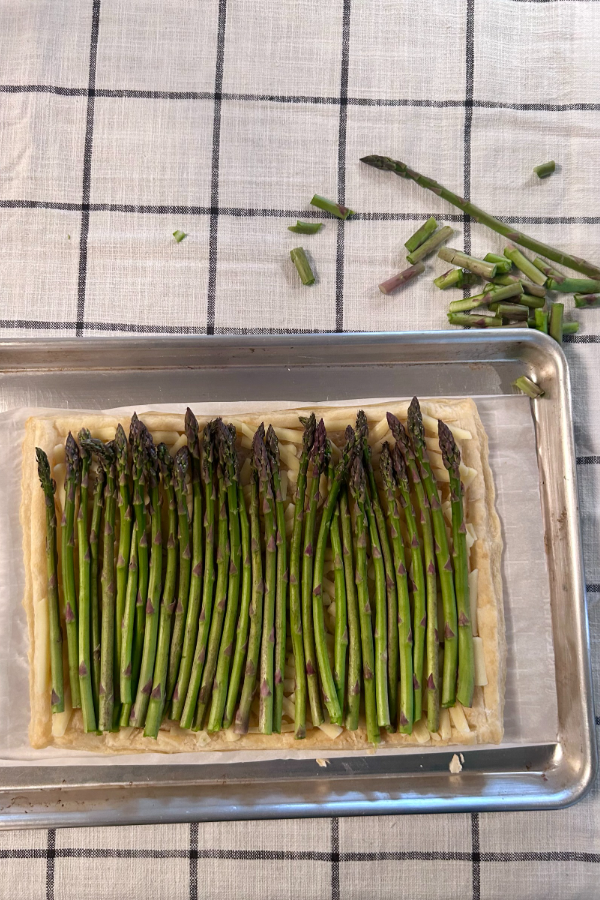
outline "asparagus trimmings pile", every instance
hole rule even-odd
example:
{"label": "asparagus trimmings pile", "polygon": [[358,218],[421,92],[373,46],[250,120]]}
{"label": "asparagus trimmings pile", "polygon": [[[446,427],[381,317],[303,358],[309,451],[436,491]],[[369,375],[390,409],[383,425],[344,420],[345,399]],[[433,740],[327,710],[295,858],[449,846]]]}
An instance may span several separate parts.
{"label": "asparagus trimmings pile", "polygon": [[[301,418],[303,432],[261,426],[253,433],[241,422],[241,441],[234,425],[217,418],[200,429],[192,412],[186,411],[184,436],[169,445],[133,414],[128,440],[120,424],[108,443],[82,429],[78,444],[69,432],[65,446],[65,494],[61,497],[61,539],[58,547],[55,487],[46,453],[37,448],[38,471],[45,498],[52,712],[80,707],[83,731],[101,734],[129,726],[154,739],[162,727],[226,734],[227,741],[251,731],[266,735],[291,731],[298,740],[318,726],[330,737],[364,726],[369,742],[378,744],[384,731],[411,734],[417,727],[435,733],[443,726],[440,710],[472,706],[475,680],[467,534],[459,452],[451,430],[439,422],[439,450],[425,434],[419,402],[411,402],[406,427],[391,413],[377,425],[370,441],[366,414],[359,412],[354,426],[328,436],[323,419]],[[442,594],[438,624],[438,585]],[[292,501],[287,484],[295,485]]]}

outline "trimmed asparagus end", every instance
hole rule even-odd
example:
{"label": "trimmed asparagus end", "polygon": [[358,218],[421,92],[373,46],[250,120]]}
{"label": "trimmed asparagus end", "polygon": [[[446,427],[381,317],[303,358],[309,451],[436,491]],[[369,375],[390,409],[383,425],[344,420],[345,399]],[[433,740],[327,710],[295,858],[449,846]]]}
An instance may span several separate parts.
{"label": "trimmed asparagus end", "polygon": [[513,386],[532,399],[537,399],[544,396],[544,390],[530,379],[526,376],[521,376],[513,382]]}

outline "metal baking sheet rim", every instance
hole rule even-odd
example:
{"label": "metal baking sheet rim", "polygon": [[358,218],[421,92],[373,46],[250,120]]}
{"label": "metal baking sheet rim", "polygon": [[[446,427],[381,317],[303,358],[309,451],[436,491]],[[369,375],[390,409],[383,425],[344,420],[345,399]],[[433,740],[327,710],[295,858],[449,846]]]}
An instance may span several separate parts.
{"label": "metal baking sheet rim", "polygon": [[[331,761],[325,769],[299,761],[171,767],[119,767],[117,782],[114,767],[92,767],[0,768],[0,828],[43,827],[370,814],[563,808],[581,799],[594,781],[597,765],[586,606],[579,522],[569,379],[566,360],[560,347],[546,336],[531,330],[504,332],[435,332],[221,337],[194,336],[141,339],[32,340],[0,342],[0,378],[9,373],[26,380],[45,371],[55,375],[78,371],[116,371],[143,369],[211,368],[260,367],[361,366],[438,366],[445,363],[462,367],[462,376],[477,386],[477,368],[483,364],[502,371],[501,383],[505,388],[518,373],[535,372],[545,384],[546,396],[534,409],[551,589],[559,713],[559,738],[556,744],[464,749],[466,764],[460,775],[449,774],[448,762],[457,748],[434,754],[412,752],[404,756],[360,756]],[[129,366],[123,366],[121,351],[126,343]],[[110,366],[110,350],[122,363]],[[445,379],[445,393],[458,394]],[[556,469],[564,478],[550,477]]]}

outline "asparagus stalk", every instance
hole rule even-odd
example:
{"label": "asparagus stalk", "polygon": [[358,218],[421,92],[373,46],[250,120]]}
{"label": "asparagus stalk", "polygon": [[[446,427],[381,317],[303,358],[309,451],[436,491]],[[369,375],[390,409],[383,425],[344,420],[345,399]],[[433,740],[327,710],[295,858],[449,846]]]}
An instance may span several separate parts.
{"label": "asparagus stalk", "polygon": [[464,274],[462,269],[458,268],[452,268],[442,275],[434,279],[434,283],[439,289],[444,290],[451,287],[455,287],[459,288],[463,286],[463,282]]}
{"label": "asparagus stalk", "polygon": [[52,713],[60,713],[64,711],[63,655],[62,646],[63,641],[60,617],[57,566],[57,524],[55,502],[56,483],[52,478],[47,454],[41,449],[36,447],[36,454],[39,478],[45,499],[46,517],[46,559],[50,644],[51,690],[51,703]]}
{"label": "asparagus stalk", "polygon": [[443,462],[449,473],[452,514],[452,529],[454,553],[454,569],[458,618],[458,673],[456,698],[465,707],[472,707],[474,687],[474,659],[469,580],[468,551],[466,541],[466,528],[464,516],[464,498],[460,475],[460,455],[451,430],[440,420],[438,426],[439,441]]}
{"label": "asparagus stalk", "polygon": [[[354,451],[355,436],[351,428],[346,431],[347,442],[342,452],[342,457],[336,468],[323,511],[319,529],[314,558],[313,585],[312,593],[313,599],[313,621],[316,653],[324,702],[332,724],[342,724],[342,710],[338,701],[337,691],[327,651],[322,594],[322,586],[325,554],[333,516],[337,505],[337,499],[341,488],[346,479],[351,460],[351,455]],[[331,453],[329,444],[325,443],[324,458],[328,460]],[[323,425],[323,437],[325,441],[325,433]]]}
{"label": "asparagus stalk", "polygon": [[275,689],[273,720],[273,730],[277,733],[281,733],[281,725],[283,702],[283,682],[286,654],[287,596],[289,573],[288,573],[285,513],[281,488],[280,465],[278,440],[273,427],[269,426],[266,436],[266,443],[272,475],[275,498],[276,524],[276,585],[274,679]]}
{"label": "asparagus stalk", "polygon": [[497,275],[508,274],[512,268],[512,261],[504,256],[502,256],[492,253],[488,253],[484,258],[485,261],[496,265]]}
{"label": "asparagus stalk", "polygon": [[387,608],[387,637],[388,697],[390,720],[388,731],[392,730],[397,718],[398,679],[399,667],[398,622],[398,601],[393,557],[386,526],[386,520],[379,498],[371,458],[371,453],[368,441],[368,427],[365,412],[359,411],[357,418],[357,433],[361,436],[364,468],[367,476],[368,489],[375,518],[383,559]]}
{"label": "asparagus stalk", "polygon": [[587,293],[589,294],[576,293],[574,297],[576,308],[595,308],[600,307],[600,293]]}
{"label": "asparagus stalk", "polygon": [[[89,542],[91,559],[90,576],[90,605],[91,627],[92,673],[92,686],[96,719],[98,721],[99,709],[99,697],[101,654],[101,631],[99,586],[100,566],[99,539],[102,521],[106,475],[103,467],[99,465],[96,474],[93,495],[93,503]],[[80,432],[80,443],[89,439],[88,434]]]}
{"label": "asparagus stalk", "polygon": [[291,249],[290,253],[290,257],[296,268],[301,281],[303,285],[308,286],[315,283],[315,276],[305,252],[302,247]]}
{"label": "asparagus stalk", "polygon": [[495,296],[490,292],[483,292],[483,293],[462,299],[450,302],[448,309],[451,314],[466,312],[486,306],[492,302]]}
{"label": "asparagus stalk", "polygon": [[350,489],[356,505],[356,566],[355,581],[357,589],[363,668],[363,675],[367,737],[370,743],[376,744],[380,742],[375,683],[375,655],[367,577],[367,527],[365,510],[366,496],[366,481],[361,455],[356,455],[351,466]]}
{"label": "asparagus stalk", "polygon": [[[205,493],[204,566],[204,575],[202,591],[203,600],[199,618],[195,648],[189,639],[184,639],[184,644],[178,679],[173,698],[172,719],[180,718],[180,727],[189,729],[192,725],[201,683],[212,617],[215,576],[214,561],[215,525],[214,443],[213,445],[214,423],[210,422],[205,426],[202,441],[201,464],[201,475]],[[200,523],[196,520],[197,538]],[[181,713],[180,706],[182,700],[185,700]],[[187,678],[187,692],[183,687]],[[188,443],[192,434],[188,433]]]}
{"label": "asparagus stalk", "polygon": [[411,611],[406,563],[400,525],[400,513],[396,498],[392,458],[387,441],[382,448],[380,460],[380,467],[387,504],[388,519],[392,545],[398,598],[398,619],[397,630],[400,653],[400,699],[398,705],[398,726],[401,733],[411,733],[414,715],[413,652],[413,632],[411,622]]}
{"label": "asparagus stalk", "polygon": [[[118,488],[117,502],[120,526],[116,568],[116,593],[115,664],[115,716],[119,715],[122,702],[120,695],[120,676],[122,652],[122,626],[124,614],[125,600],[128,577],[128,568],[132,527],[132,510],[130,501],[128,447],[127,437],[120,423],[117,427],[114,442],[115,458]],[[126,708],[125,715],[129,715],[130,709]]]}
{"label": "asparagus stalk", "polygon": [[[202,502],[200,480],[200,467],[197,419],[188,407],[185,419],[185,430],[188,441],[187,452],[178,457],[175,484],[180,543],[179,548],[179,587],[170,649],[167,682],[167,703],[171,702],[171,719],[180,720],[188,686],[199,621],[202,583]],[[191,536],[187,499],[187,479],[191,470],[193,504],[192,511],[192,531]]]}
{"label": "asparagus stalk", "polygon": [[160,727],[166,700],[166,692],[172,617],[176,601],[177,558],[178,548],[177,536],[178,532],[178,497],[176,501],[173,480],[175,476],[179,492],[185,489],[185,478],[189,461],[187,448],[183,448],[178,452],[175,464],[165,444],[161,442],[156,449],[162,471],[163,495],[168,511],[167,561],[164,586],[161,600],[156,657],[154,668],[152,688],[145,723],[144,736],[156,738]]}
{"label": "asparagus stalk", "polygon": [[557,270],[552,267],[544,260],[537,256],[533,261],[533,265],[541,271],[547,278],[551,278],[557,281],[563,281],[566,277]]}
{"label": "asparagus stalk", "polygon": [[[91,455],[86,447],[82,446],[80,453],[80,497],[77,518],[77,535],[79,558],[79,633],[78,637],[79,657],[79,680],[84,731],[87,733],[96,731],[96,720],[92,684],[90,608],[90,577],[91,559],[88,530],[88,508],[89,474]],[[89,432],[83,430],[83,435],[88,438]]]}
{"label": "asparagus stalk", "polygon": [[361,161],[373,167],[394,173],[402,177],[413,180],[422,187],[428,189],[460,209],[464,214],[472,216],[475,221],[486,226],[517,244],[569,268],[594,278],[600,278],[600,268],[579,257],[575,257],[553,248],[520,232],[514,231],[511,227],[488,214],[469,201],[452,192],[435,181],[412,170],[405,163],[393,160],[388,157],[372,155],[362,158]]}
{"label": "asparagus stalk", "polygon": [[259,731],[263,734],[271,734],[273,729],[274,685],[275,617],[277,572],[276,558],[277,556],[276,541],[275,506],[272,479],[271,465],[265,444],[265,426],[261,424],[254,437],[253,448],[256,469],[259,474],[259,488],[263,514],[265,557],[265,585],[260,663],[260,684]]}
{"label": "asparagus stalk", "polygon": [[452,264],[468,270],[479,276],[490,279],[495,277],[497,273],[497,268],[495,264],[486,262],[482,260],[469,256],[461,251],[447,247],[442,247],[438,253],[439,258]]}
{"label": "asparagus stalk", "polygon": [[223,726],[226,730],[233,723],[239,694],[242,673],[245,665],[248,646],[248,636],[250,624],[250,604],[252,592],[252,559],[250,545],[250,525],[242,485],[238,481],[238,504],[240,516],[241,549],[242,563],[242,581],[240,605],[240,610],[236,634],[236,643],[223,722]]}
{"label": "asparagus stalk", "polygon": [[144,641],[146,607],[148,595],[149,569],[149,554],[147,528],[147,515],[144,498],[147,478],[146,468],[147,464],[144,448],[145,427],[135,412],[131,418],[129,439],[132,453],[133,495],[133,510],[138,529],[138,594],[136,600],[136,616],[132,657],[132,673],[131,680],[133,697],[137,688]]}
{"label": "asparagus stalk", "polygon": [[449,324],[453,325],[480,328],[502,327],[502,319],[498,317],[477,316],[466,313],[449,313],[448,318]]}
{"label": "asparagus stalk", "polygon": [[345,220],[350,216],[354,214],[352,210],[342,205],[329,200],[319,195],[315,194],[311,200],[310,205],[314,206],[339,218]]}
{"label": "asparagus stalk", "polygon": [[600,292],[600,280],[570,278],[566,278],[559,280],[553,278],[549,278],[547,283],[548,289],[556,291],[560,293],[569,293],[590,294]]}
{"label": "asparagus stalk", "polygon": [[138,588],[138,546],[137,523],[134,521],[130,546],[130,553],[128,569],[128,574],[122,630],[122,654],[120,664],[120,693],[122,705],[121,710],[120,726],[127,726],[133,698],[131,681],[132,675],[132,653],[135,622],[136,600]]}
{"label": "asparagus stalk", "polygon": [[145,626],[143,650],[136,696],[130,715],[130,725],[140,728],[144,727],[148,705],[153,686],[153,676],[157,645],[162,573],[162,536],[159,485],[159,473],[157,451],[149,433],[146,429],[143,436],[145,456],[148,462],[147,470],[150,499],[149,508],[151,519],[151,552],[149,572],[148,595],[145,613]]}
{"label": "asparagus stalk", "polygon": [[511,245],[504,248],[504,255],[515,265],[517,269],[525,275],[535,284],[541,286],[545,286],[546,282],[546,277],[522,252],[513,246]]}
{"label": "asparagus stalk", "polygon": [[424,271],[425,267],[421,261],[412,266],[395,275],[379,285],[379,289],[383,294],[388,295],[404,285]]}
{"label": "asparagus stalk", "polygon": [[536,175],[541,179],[545,178],[552,174],[555,170],[555,162],[552,160],[540,165],[535,166],[533,170]]}
{"label": "asparagus stalk", "polygon": [[546,294],[546,288],[529,282],[510,274],[494,276],[490,283],[497,286],[507,286],[513,284],[520,284],[525,294],[531,297],[545,298]]}
{"label": "asparagus stalk", "polygon": [[400,505],[403,510],[408,534],[411,557],[411,572],[413,595],[413,676],[414,698],[413,721],[420,721],[422,714],[422,681],[427,623],[425,579],[421,546],[410,490],[407,468],[399,445],[395,444],[392,454],[394,476],[400,492]]}
{"label": "asparagus stalk", "polygon": [[545,392],[541,387],[526,376],[522,376],[513,381],[513,386],[532,399],[537,399],[543,396]]}
{"label": "asparagus stalk", "polygon": [[403,244],[410,254],[423,244],[435,231],[438,224],[435,218],[432,216],[426,220],[426,222]]}
{"label": "asparagus stalk", "polygon": [[535,325],[538,330],[548,335],[548,313],[541,309],[535,309],[534,313],[535,321]]}
{"label": "asparagus stalk", "polygon": [[[419,470],[413,447],[403,426],[395,417],[388,413],[388,422],[396,443],[397,450],[401,453],[410,475],[417,501],[423,540],[423,557],[426,585],[426,644],[425,681],[427,701],[427,727],[430,732],[437,732],[439,725],[439,656],[438,651],[439,643],[437,613],[437,585],[433,536],[429,504]],[[415,660],[415,673],[419,671]]]}
{"label": "asparagus stalk", "polygon": [[299,420],[304,424],[303,446],[296,489],[293,528],[290,551],[290,579],[289,584],[290,624],[295,670],[295,739],[303,739],[306,734],[306,714],[307,686],[303,638],[300,575],[300,557],[302,541],[302,526],[304,515],[308,462],[315,435],[316,423],[315,415],[311,413],[310,417]]}
{"label": "asparagus stalk", "polygon": [[[219,419],[213,423],[213,432],[218,459],[217,470],[218,492],[217,504],[218,512],[218,529],[216,558],[217,566],[217,576],[214,600],[202,677],[192,730],[198,731],[202,726],[213,685],[227,602],[227,594],[230,557],[229,531],[227,509],[226,465]],[[187,718],[186,711],[191,695],[192,684],[190,684],[182,718],[182,725]],[[201,652],[196,646],[196,658],[200,660]]]}
{"label": "asparagus stalk", "polygon": [[226,467],[225,480],[229,518],[230,558],[226,608],[213,688],[211,705],[208,722],[208,732],[218,732],[222,725],[229,684],[229,676],[234,644],[235,630],[238,616],[242,561],[239,508],[238,503],[239,467],[235,444],[236,430],[233,425],[227,426],[219,421],[220,438],[224,460]]}
{"label": "asparagus stalk", "polygon": [[349,634],[348,651],[348,696],[346,726],[349,731],[358,729],[361,688],[361,641],[358,604],[356,591],[355,574],[352,549],[352,524],[349,509],[347,488],[343,487],[340,496],[340,510],[342,534],[342,554],[344,567],[348,630]]}
{"label": "asparagus stalk", "polygon": [[73,708],[79,708],[81,704],[78,669],[78,655],[77,599],[75,586],[74,547],[75,542],[74,531],[76,488],[79,474],[79,451],[73,437],[69,431],[65,446],[66,469],[65,474],[65,499],[61,525],[61,569],[63,585],[63,600],[67,639],[69,678],[71,690],[71,699]]}
{"label": "asparagus stalk", "polygon": [[334,662],[333,674],[336,687],[338,700],[343,721],[345,706],[346,662],[348,646],[347,603],[342,544],[340,530],[340,510],[338,502],[333,515],[331,525],[331,544],[334,557],[335,607]]}
{"label": "asparagus stalk", "polygon": [[579,329],[579,322],[575,321],[569,322],[563,322],[563,336],[577,333]]}
{"label": "asparagus stalk", "polygon": [[421,476],[430,506],[434,535],[434,546],[437,562],[444,618],[444,660],[441,702],[442,707],[447,708],[454,705],[456,697],[457,663],[458,644],[457,631],[457,606],[452,566],[445,523],[437,486],[430,463],[425,441],[423,423],[418,399],[414,397],[409,407],[407,424],[414,452],[421,470]]}
{"label": "asparagus stalk", "polygon": [[308,470],[311,478],[307,492],[305,508],[303,553],[302,562],[302,618],[305,662],[309,700],[313,725],[318,726],[324,722],[320,697],[314,631],[312,595],[315,528],[319,496],[319,484],[324,464],[325,444],[326,437],[324,423],[321,419],[316,427],[312,447],[310,453]]}
{"label": "asparagus stalk", "polygon": [[553,303],[550,311],[549,324],[549,332],[550,336],[559,343],[562,343],[563,333],[563,322],[564,304],[560,303]]}
{"label": "asparagus stalk", "polygon": [[101,584],[101,636],[98,726],[100,731],[105,732],[113,730],[114,698],[115,610],[115,580],[114,567],[115,547],[114,542],[116,507],[116,474],[113,443],[104,444],[97,439],[82,439],[82,445],[96,454],[100,466],[105,470],[106,482],[104,494],[104,533]]}
{"label": "asparagus stalk", "polygon": [[493,309],[499,317],[511,319],[524,320],[528,319],[530,312],[529,308],[525,305],[509,303],[508,302],[504,303],[503,302],[490,304],[490,309]]}
{"label": "asparagus stalk", "polygon": [[248,640],[248,651],[240,701],[236,715],[234,729],[236,733],[245,734],[248,730],[251,705],[256,686],[261,643],[264,588],[259,511],[259,496],[257,462],[253,454],[251,458],[252,475],[251,481],[250,516],[250,542],[252,561],[252,597],[250,607],[250,626]]}
{"label": "asparagus stalk", "polygon": [[288,226],[288,230],[295,233],[306,234],[314,234],[320,231],[322,227],[322,223],[313,222],[309,223],[298,220],[295,226]]}
{"label": "asparagus stalk", "polygon": [[407,255],[407,261],[414,265],[418,263],[436,250],[441,244],[452,236],[454,230],[449,226],[443,226],[440,230],[433,234],[422,244],[415,250]]}

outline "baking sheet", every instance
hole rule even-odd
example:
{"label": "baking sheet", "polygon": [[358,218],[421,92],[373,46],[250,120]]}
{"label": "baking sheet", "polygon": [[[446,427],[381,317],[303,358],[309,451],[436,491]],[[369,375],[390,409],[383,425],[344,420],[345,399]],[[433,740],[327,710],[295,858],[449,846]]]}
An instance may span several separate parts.
{"label": "baking sheet", "polygon": [[[497,507],[503,530],[504,548],[502,570],[508,651],[504,746],[556,741],[558,725],[549,583],[546,564],[534,428],[529,399],[518,396],[477,397],[477,405],[490,442],[490,463],[496,485]],[[0,646],[0,765],[77,765],[83,757],[88,765],[158,764],[204,764],[214,762],[246,762],[269,759],[306,759],[322,757],[323,752],[295,750],[209,752],[168,755],[147,754],[110,757],[52,748],[33,751],[29,746],[26,734],[29,720],[26,616],[21,603],[23,591],[23,570],[19,518],[21,458],[14,448],[20,445],[27,416],[47,412],[41,409],[17,410],[0,415],[0,450],[6,463],[5,477],[0,485],[0,633],[4,636]],[[261,411],[266,403],[191,404],[196,414],[209,415]],[[370,751],[379,755],[434,752],[442,750],[415,745],[408,748]],[[268,403],[270,409],[330,404],[330,399],[312,403],[302,402]],[[184,413],[185,405],[136,406],[139,413],[152,409]],[[390,398],[344,402],[336,405],[353,406],[387,402]],[[328,757],[347,756],[349,751],[327,752]],[[123,408],[109,412],[132,411]]]}

